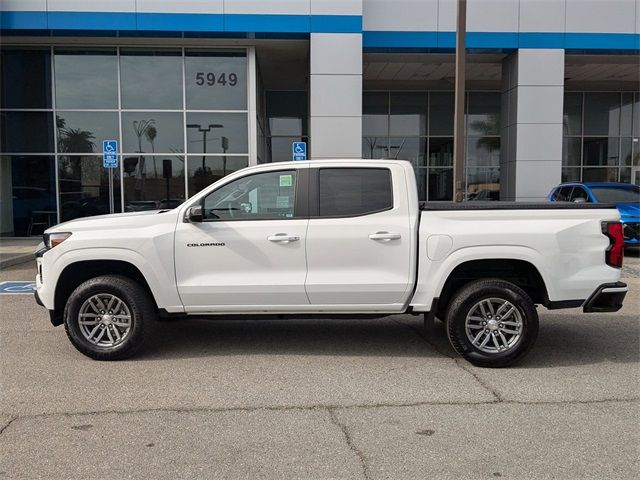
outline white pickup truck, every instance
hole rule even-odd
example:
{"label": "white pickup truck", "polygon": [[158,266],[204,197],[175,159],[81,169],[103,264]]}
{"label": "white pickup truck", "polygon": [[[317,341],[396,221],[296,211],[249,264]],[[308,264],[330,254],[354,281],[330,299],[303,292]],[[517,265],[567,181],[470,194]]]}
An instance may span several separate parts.
{"label": "white pickup truck", "polygon": [[382,316],[405,313],[433,315],[445,321],[450,343],[459,354],[478,366],[503,367],[522,359],[538,336],[537,304],[553,308],[583,307],[584,312],[611,312],[620,309],[628,287],[620,281],[623,241],[619,214],[613,206],[588,204],[480,202],[419,205],[413,168],[405,161],[326,160],[270,164],[247,168],[222,178],[175,209],[84,218],[58,225],[45,231],[43,247],[37,252],[37,302],[49,310],[52,325],[64,324],[70,341],[84,354],[99,360],[123,359],[137,351],[158,319],[189,316],[227,317],[240,314],[253,317]]}

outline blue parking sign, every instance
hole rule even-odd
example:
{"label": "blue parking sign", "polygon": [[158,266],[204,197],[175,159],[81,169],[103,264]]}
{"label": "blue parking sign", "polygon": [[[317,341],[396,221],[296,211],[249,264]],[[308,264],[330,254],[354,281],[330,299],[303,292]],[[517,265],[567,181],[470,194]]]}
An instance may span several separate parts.
{"label": "blue parking sign", "polygon": [[103,168],[118,168],[118,149],[117,140],[103,140]]}
{"label": "blue parking sign", "polygon": [[302,161],[307,160],[307,147],[306,142],[293,142],[292,149],[293,157],[293,161]]}

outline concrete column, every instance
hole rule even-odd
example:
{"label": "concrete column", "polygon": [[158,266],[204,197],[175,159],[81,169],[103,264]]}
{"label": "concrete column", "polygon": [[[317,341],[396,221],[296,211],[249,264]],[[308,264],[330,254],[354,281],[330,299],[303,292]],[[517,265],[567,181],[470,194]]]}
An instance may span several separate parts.
{"label": "concrete column", "polygon": [[316,159],[327,158],[361,158],[362,139],[362,34],[311,33],[310,43],[310,157]]}
{"label": "concrete column", "polygon": [[564,68],[564,49],[520,49],[503,60],[502,87],[501,176],[501,199],[516,201],[535,201],[544,199],[552,187],[561,181],[563,122]]}

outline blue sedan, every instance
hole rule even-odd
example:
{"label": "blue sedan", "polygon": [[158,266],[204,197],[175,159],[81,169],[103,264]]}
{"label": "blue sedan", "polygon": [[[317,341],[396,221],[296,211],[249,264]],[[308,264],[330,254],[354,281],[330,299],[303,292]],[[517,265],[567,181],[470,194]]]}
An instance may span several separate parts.
{"label": "blue sedan", "polygon": [[624,229],[624,240],[625,246],[640,246],[640,186],[624,183],[600,182],[586,182],[584,183],[565,183],[553,188],[547,198],[550,201],[560,201],[582,203],[610,203],[615,204],[620,214]]}

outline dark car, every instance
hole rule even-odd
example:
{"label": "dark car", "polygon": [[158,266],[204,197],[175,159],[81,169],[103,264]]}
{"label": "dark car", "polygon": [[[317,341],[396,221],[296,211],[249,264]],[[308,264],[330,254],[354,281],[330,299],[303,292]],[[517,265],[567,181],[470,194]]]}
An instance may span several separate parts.
{"label": "dark car", "polygon": [[640,246],[640,186],[624,183],[602,182],[588,182],[586,183],[567,183],[559,185],[552,190],[546,199],[553,201],[561,201],[581,203],[610,203],[615,204],[620,214],[624,229],[624,242],[626,246]]}

